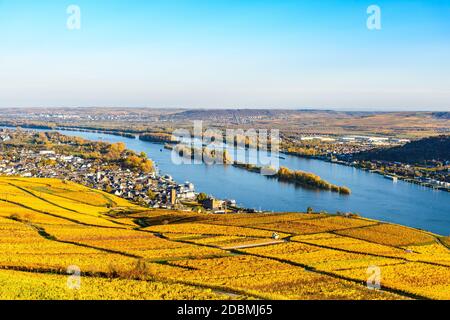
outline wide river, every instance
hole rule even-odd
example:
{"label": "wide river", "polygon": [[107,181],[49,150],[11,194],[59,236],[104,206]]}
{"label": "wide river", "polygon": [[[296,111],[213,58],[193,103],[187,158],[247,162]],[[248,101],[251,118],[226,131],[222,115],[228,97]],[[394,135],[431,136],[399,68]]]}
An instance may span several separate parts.
{"label": "wide river", "polygon": [[270,211],[287,212],[304,211],[310,206],[316,211],[325,210],[331,213],[339,211],[348,212],[356,212],[365,217],[401,224],[430,231],[443,235],[450,235],[450,192],[440,191],[401,181],[393,182],[380,175],[351,167],[318,160],[301,158],[287,155],[280,159],[280,165],[293,169],[302,170],[314,173],[335,184],[349,186],[352,191],[352,195],[346,196],[326,191],[309,190],[290,184],[279,182],[261,175],[230,166],[197,164],[175,164],[172,160],[171,151],[165,149],[159,144],[106,134],[72,131],[61,131],[63,134],[82,137],[91,140],[99,140],[112,143],[123,141],[128,148],[137,152],[145,151],[156,164],[162,174],[168,174],[181,183],[187,181],[194,183],[197,191],[207,193],[221,199],[235,199],[240,206]]}

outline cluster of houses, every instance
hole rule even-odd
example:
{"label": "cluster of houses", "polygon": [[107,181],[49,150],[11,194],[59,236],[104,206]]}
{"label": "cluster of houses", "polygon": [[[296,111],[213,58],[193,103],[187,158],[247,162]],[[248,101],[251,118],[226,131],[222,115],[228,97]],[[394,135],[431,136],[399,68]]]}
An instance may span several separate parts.
{"label": "cluster of houses", "polygon": [[401,180],[420,185],[432,188],[450,192],[450,167],[450,161],[440,162],[438,166],[442,166],[442,170],[429,170],[409,164],[399,162],[381,161],[374,160],[370,161],[363,161],[353,160],[351,156],[346,157],[341,155],[336,162],[351,166],[358,167],[358,168],[383,175],[387,179],[391,180],[394,182]]}
{"label": "cluster of houses", "polygon": [[300,137],[300,141],[308,141],[317,140],[323,142],[333,142],[347,144],[351,144],[356,143],[369,145],[374,146],[385,145],[400,145],[405,144],[411,141],[407,139],[403,139],[388,137],[362,136],[356,136],[358,135],[350,136],[339,136],[341,137],[322,136],[306,135]]}
{"label": "cluster of houses", "polygon": [[178,184],[169,176],[160,176],[155,173],[141,173],[122,168],[111,169],[108,163],[100,163],[74,156],[61,155],[49,150],[45,150],[37,152],[25,149],[14,150],[13,155],[6,158],[0,159],[0,175],[13,176],[47,178],[56,178],[68,180],[105,191],[135,202],[154,208],[175,208],[182,201],[195,200],[197,196],[194,185],[190,183]]}
{"label": "cluster of houses", "polygon": [[[187,182],[181,184],[176,182],[170,175],[160,175],[155,172],[146,173],[138,170],[132,170],[116,163],[109,163],[105,161],[100,161],[68,154],[61,154],[52,150],[38,149],[20,144],[2,143],[18,139],[5,130],[0,130],[0,169],[0,175],[11,176],[63,179],[104,191],[151,208],[178,209],[184,209],[202,207],[208,212],[223,213],[250,209],[237,208],[235,200],[221,200],[210,197],[199,203],[198,196],[193,183]],[[22,132],[24,142],[29,139],[28,132]]]}
{"label": "cluster of houses", "polygon": [[303,135],[294,141],[301,146],[309,143],[309,147],[315,148],[318,153],[326,157],[341,156],[350,155],[355,153],[367,151],[382,146],[394,146],[403,145],[411,141],[410,140],[387,137],[363,136],[329,136],[307,135]]}
{"label": "cluster of houses", "polygon": [[432,187],[432,188],[441,189],[445,190],[450,191],[450,182],[442,181],[433,178],[425,177],[420,177],[416,179],[420,184]]}
{"label": "cluster of houses", "polygon": [[[222,214],[227,213],[229,209],[233,208],[233,210],[237,206],[235,200],[224,200],[216,199],[212,197],[209,197],[203,201],[202,204],[204,208],[213,212],[217,214]],[[250,209],[246,209],[247,213],[248,212],[252,211]]]}
{"label": "cluster of houses", "polygon": [[337,139],[340,141],[346,143],[344,142],[351,143],[359,143],[366,144],[374,146],[387,146],[402,145],[410,142],[410,140],[390,137],[386,137],[366,136],[344,136]]}

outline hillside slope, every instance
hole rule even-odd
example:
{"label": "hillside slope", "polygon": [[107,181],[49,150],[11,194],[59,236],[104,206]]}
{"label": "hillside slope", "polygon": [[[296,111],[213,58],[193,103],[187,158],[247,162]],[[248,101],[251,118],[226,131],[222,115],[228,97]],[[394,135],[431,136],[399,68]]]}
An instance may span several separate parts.
{"label": "hillside slope", "polygon": [[[0,178],[0,286],[0,298],[7,299],[246,299],[405,299],[417,298],[450,299],[450,250],[445,246],[447,239],[418,230],[355,217],[349,218],[338,216],[294,213],[238,215],[204,215],[173,211],[148,211],[117,197],[68,182],[49,179]],[[381,290],[369,290],[366,286],[368,267],[378,266],[382,274]],[[273,239],[273,232],[278,232],[280,239]],[[80,280],[73,274],[74,270],[80,272]]]}
{"label": "hillside slope", "polygon": [[426,138],[408,143],[406,145],[387,149],[375,150],[362,153],[355,156],[356,159],[394,161],[408,163],[422,163],[433,160],[440,161],[450,161],[450,135],[443,135],[439,136]]}

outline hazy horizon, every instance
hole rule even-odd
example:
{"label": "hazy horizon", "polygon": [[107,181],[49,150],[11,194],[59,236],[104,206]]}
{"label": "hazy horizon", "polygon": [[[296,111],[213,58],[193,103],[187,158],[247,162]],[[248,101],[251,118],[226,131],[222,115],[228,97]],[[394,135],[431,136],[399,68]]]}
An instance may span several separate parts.
{"label": "hazy horizon", "polygon": [[[0,84],[0,107],[90,107],[94,106],[205,109],[319,109],[375,111],[450,111],[450,2],[437,0],[395,1],[379,0],[375,1],[355,0],[340,2],[325,0],[320,2],[301,0],[254,1],[156,0],[145,2],[129,2],[112,0],[105,4],[85,0],[69,1],[0,0]],[[371,30],[367,27],[368,7],[375,4],[380,8],[381,30]],[[72,15],[67,9],[74,4],[80,11],[80,29],[70,30],[67,24]]]}
{"label": "hazy horizon", "polygon": [[360,108],[326,107],[307,107],[287,108],[265,107],[234,107],[236,108],[228,107],[229,108],[221,107],[163,107],[157,106],[153,107],[131,106],[36,106],[28,107],[22,106],[16,107],[0,106],[0,109],[142,109],[165,110],[278,110],[301,111],[329,111],[352,112],[450,112],[450,107],[428,109],[402,108]]}

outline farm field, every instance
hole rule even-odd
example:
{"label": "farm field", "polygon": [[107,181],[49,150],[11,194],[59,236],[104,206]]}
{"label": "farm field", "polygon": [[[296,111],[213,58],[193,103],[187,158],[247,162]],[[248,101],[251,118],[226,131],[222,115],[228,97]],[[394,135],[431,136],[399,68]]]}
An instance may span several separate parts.
{"label": "farm field", "polygon": [[[450,239],[415,229],[362,218],[300,213],[215,215],[163,210],[148,210],[109,194],[60,180],[0,177],[0,282],[1,288],[0,299],[349,299],[450,299]],[[374,269],[379,270],[380,290],[369,289],[367,283]]]}

